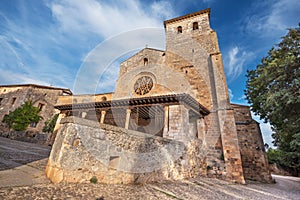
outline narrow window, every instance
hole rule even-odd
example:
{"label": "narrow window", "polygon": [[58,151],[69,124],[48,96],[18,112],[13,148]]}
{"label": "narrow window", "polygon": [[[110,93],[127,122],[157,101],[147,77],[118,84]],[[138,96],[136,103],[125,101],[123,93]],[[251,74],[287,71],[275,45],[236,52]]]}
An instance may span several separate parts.
{"label": "narrow window", "polygon": [[40,103],[39,102],[38,107],[41,112],[42,108],[43,110],[44,104]]}
{"label": "narrow window", "polygon": [[0,106],[1,104],[1,103],[3,99],[4,98],[0,98]]}
{"label": "narrow window", "polygon": [[178,26],[177,28],[177,32],[180,33],[182,33],[182,26]]}
{"label": "narrow window", "polygon": [[195,30],[199,29],[198,22],[194,22],[193,25],[193,30]]}
{"label": "narrow window", "polygon": [[144,58],[144,66],[148,65],[148,58]]}
{"label": "narrow window", "polygon": [[11,105],[14,105],[15,101],[16,101],[16,97],[14,97],[13,99],[12,97]]}

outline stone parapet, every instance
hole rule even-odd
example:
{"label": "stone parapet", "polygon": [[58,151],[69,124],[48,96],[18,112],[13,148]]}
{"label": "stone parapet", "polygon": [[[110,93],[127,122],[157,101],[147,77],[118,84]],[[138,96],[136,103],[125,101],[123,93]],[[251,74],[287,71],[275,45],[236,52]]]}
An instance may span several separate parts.
{"label": "stone parapet", "polygon": [[93,176],[97,177],[98,182],[107,183],[131,183],[155,181],[166,179],[179,179],[191,177],[206,173],[205,158],[201,158],[200,148],[201,144],[199,141],[195,140],[186,145],[181,142],[158,137],[152,135],[113,126],[101,124],[91,121],[74,117],[68,117],[61,120],[61,125],[56,137],[46,170],[46,174],[54,183],[63,182],[88,182]]}

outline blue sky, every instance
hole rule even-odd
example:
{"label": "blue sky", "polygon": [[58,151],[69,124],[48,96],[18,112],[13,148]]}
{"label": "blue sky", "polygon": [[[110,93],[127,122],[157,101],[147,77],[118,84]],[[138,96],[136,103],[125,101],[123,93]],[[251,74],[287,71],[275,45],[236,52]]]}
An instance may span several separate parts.
{"label": "blue sky", "polygon": [[[245,104],[244,93],[246,79],[245,75],[247,69],[254,69],[261,59],[273,45],[280,42],[280,37],[286,35],[288,27],[296,27],[300,19],[300,0],[245,0],[241,1],[233,0],[202,0],[198,1],[186,0],[112,0],[108,1],[100,0],[2,0],[0,4],[0,85],[7,84],[14,84],[31,83],[61,87],[66,87],[72,90],[78,85],[78,76],[84,71],[83,64],[89,54],[98,46],[129,31],[148,28],[152,28],[163,31],[163,21],[175,17],[207,8],[211,8],[211,27],[217,31],[232,102]],[[114,84],[118,74],[118,61],[110,62],[112,66],[102,78],[106,83],[96,89],[97,93],[114,91]],[[136,37],[136,46],[143,48],[147,43],[151,48],[152,40],[162,41],[158,36],[153,39],[151,35],[146,38]],[[90,93],[83,86],[77,92]],[[127,38],[119,39],[126,45],[130,44]],[[164,43],[152,47],[164,48]],[[262,125],[262,129],[268,129],[269,125]],[[125,55],[117,55],[116,60]],[[134,48],[129,54],[138,50]]]}

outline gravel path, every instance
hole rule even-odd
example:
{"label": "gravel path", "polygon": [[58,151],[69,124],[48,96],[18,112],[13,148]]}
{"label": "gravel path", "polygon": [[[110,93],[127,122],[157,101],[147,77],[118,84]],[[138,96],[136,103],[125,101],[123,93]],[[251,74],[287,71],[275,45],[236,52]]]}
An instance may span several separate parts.
{"label": "gravel path", "polygon": [[58,184],[53,184],[45,177],[44,172],[45,167],[50,150],[50,147],[27,143],[0,138],[0,199],[82,199],[104,200],[113,199],[186,199],[198,200],[205,199],[218,199],[222,200],[243,199],[265,200],[269,199],[274,200],[291,199],[300,200],[300,178],[280,176],[273,176],[276,180],[276,184],[265,184],[254,182],[249,183],[246,185],[239,185],[216,179],[201,177],[187,180],[175,181],[161,182],[149,184],[131,185],[110,185],[86,183],[74,184],[68,184],[64,183]]}

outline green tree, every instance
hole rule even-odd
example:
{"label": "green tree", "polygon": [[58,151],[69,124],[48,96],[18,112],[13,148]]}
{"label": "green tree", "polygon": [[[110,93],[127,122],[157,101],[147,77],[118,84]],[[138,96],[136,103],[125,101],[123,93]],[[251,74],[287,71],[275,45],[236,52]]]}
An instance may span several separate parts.
{"label": "green tree", "polygon": [[282,152],[279,150],[270,148],[269,150],[268,148],[267,154],[268,160],[270,164],[274,164],[275,163],[281,166],[283,165],[281,158],[282,158],[282,154],[281,156]]}
{"label": "green tree", "polygon": [[279,153],[276,154],[282,162],[281,164],[294,171],[300,171],[300,79],[300,27],[290,29],[287,35],[283,37],[281,42],[270,50],[267,55],[255,69],[247,72],[247,80],[245,93],[248,101],[251,105],[253,111],[263,119],[271,124],[274,132],[273,136],[274,140],[274,145],[278,147]]}
{"label": "green tree", "polygon": [[10,128],[17,131],[21,131],[26,130],[26,129],[30,123],[38,123],[39,121],[42,117],[37,114],[40,112],[39,108],[33,106],[31,101],[26,101],[23,105],[17,108],[13,111],[6,115],[4,117],[2,122],[6,123],[8,126]]}
{"label": "green tree", "polygon": [[44,126],[42,130],[44,131],[42,132],[53,133],[56,122],[58,118],[59,114],[55,114],[52,118],[46,121]]}

